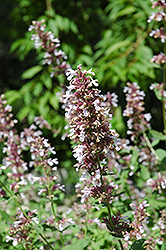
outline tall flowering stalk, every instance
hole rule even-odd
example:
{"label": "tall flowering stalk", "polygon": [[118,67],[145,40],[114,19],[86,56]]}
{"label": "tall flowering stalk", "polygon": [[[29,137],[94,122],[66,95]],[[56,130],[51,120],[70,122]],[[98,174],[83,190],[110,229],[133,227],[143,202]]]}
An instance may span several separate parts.
{"label": "tall flowering stalk", "polygon": [[100,174],[107,174],[107,169],[105,164],[100,164],[108,157],[114,157],[116,152],[120,150],[119,144],[118,135],[115,130],[111,129],[111,125],[107,118],[111,118],[110,110],[109,110],[104,102],[105,100],[104,96],[100,94],[100,91],[96,88],[98,85],[97,80],[93,80],[92,75],[94,75],[91,70],[87,71],[83,71],[79,64],[77,71],[68,70],[70,84],[67,88],[66,94],[64,96],[64,101],[66,112],[65,116],[69,120],[70,126],[70,130],[69,137],[80,144],[74,147],[74,155],[78,162],[75,167],[78,169],[84,170],[95,176],[99,173]]}
{"label": "tall flowering stalk", "polygon": [[31,38],[34,42],[35,48],[37,49],[40,47],[45,51],[44,56],[43,65],[50,65],[51,67],[51,77],[56,76],[54,75],[64,74],[69,66],[66,62],[67,57],[63,51],[59,49],[60,45],[60,41],[59,39],[54,37],[54,34],[50,31],[46,31],[45,28],[46,30],[45,20],[40,20],[42,21],[33,21],[28,30],[30,31],[34,31],[35,33],[36,34],[32,34]]}
{"label": "tall flowering stalk", "polygon": [[127,134],[131,136],[131,141],[132,141],[136,144],[139,149],[139,156],[138,161],[142,164],[150,167],[148,168],[152,170],[155,166],[157,162],[158,157],[155,151],[152,146],[150,141],[146,134],[151,128],[151,126],[149,122],[151,118],[151,114],[149,113],[144,113],[145,110],[144,105],[144,100],[145,94],[144,92],[140,90],[140,88],[137,83],[130,83],[128,82],[126,87],[124,88],[124,92],[126,96],[126,102],[127,100],[126,108],[123,113],[123,116],[128,117],[127,125],[128,127]]}
{"label": "tall flowering stalk", "polygon": [[[115,187],[103,176],[110,175],[107,166],[107,159],[116,157],[116,153],[120,150],[120,140],[116,131],[112,129],[110,121],[112,116],[110,110],[105,101],[106,99],[97,88],[98,82],[91,77],[95,74],[91,70],[87,71],[82,69],[81,65],[79,65],[76,70],[68,70],[67,74],[70,81],[70,85],[67,88],[66,94],[64,96],[64,102],[66,111],[65,116],[69,123],[69,137],[78,144],[73,148],[74,156],[77,160],[77,162],[75,166],[77,171],[80,171],[84,177],[90,175],[92,182],[92,187],[88,186],[84,187],[84,198],[89,196],[95,198],[98,202],[103,204],[107,207],[108,213],[108,217],[102,218],[111,234],[117,237],[123,237],[123,233],[129,228],[128,223],[123,218],[119,217],[113,216],[111,210],[111,205],[114,195]],[[119,241],[122,250],[123,246],[121,240]]]}

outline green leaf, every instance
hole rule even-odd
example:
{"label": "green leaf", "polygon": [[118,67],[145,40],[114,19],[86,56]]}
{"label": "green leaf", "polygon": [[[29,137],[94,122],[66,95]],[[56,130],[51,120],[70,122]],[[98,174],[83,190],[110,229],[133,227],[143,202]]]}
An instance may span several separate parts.
{"label": "green leaf", "polygon": [[5,98],[6,98],[8,103],[11,104],[17,100],[21,98],[21,93],[19,91],[13,90],[11,90],[5,93]]}
{"label": "green leaf", "polygon": [[156,139],[154,140],[153,140],[151,144],[152,146],[153,147],[157,145],[160,141],[161,140]]}
{"label": "green leaf", "polygon": [[143,245],[145,241],[145,239],[138,239],[140,240],[136,240],[132,245],[130,249],[131,250],[144,250]]}
{"label": "green leaf", "polygon": [[10,223],[11,221],[11,217],[4,211],[0,210],[0,213],[3,219],[4,219],[8,222]]}
{"label": "green leaf", "polygon": [[125,46],[129,46],[131,43],[132,42],[128,40],[124,40],[124,41],[117,42],[108,48],[105,53],[107,56],[107,57],[111,57],[110,56],[114,51],[119,49],[120,48]]}
{"label": "green leaf", "polygon": [[35,89],[34,87],[33,93],[36,97],[41,95],[42,89],[43,91],[43,87],[42,83],[39,82],[35,84]]}
{"label": "green leaf", "polygon": [[118,13],[115,18],[130,14],[136,11],[136,8],[132,6],[127,6],[127,7],[118,12]]}
{"label": "green leaf", "polygon": [[10,48],[10,52],[13,52],[19,48],[23,43],[25,39],[23,38],[19,39],[18,39],[14,42],[12,44]]}
{"label": "green leaf", "polygon": [[73,243],[70,245],[68,245],[62,248],[62,250],[82,250],[86,247],[88,246],[89,242],[89,240],[85,239],[80,239],[82,240],[78,240]]}
{"label": "green leaf", "polygon": [[26,186],[22,188],[18,191],[23,192],[31,190],[31,188],[32,187]]}
{"label": "green leaf", "polygon": [[151,137],[155,137],[153,138],[160,140],[164,140],[165,142],[166,138],[166,135],[165,135],[162,133],[155,130],[151,130],[149,133]]}
{"label": "green leaf", "polygon": [[29,69],[26,70],[22,75],[22,79],[29,79],[33,77],[42,70],[42,66],[38,65],[36,66],[34,66]]}
{"label": "green leaf", "polygon": [[[135,166],[134,167],[138,166],[138,155],[139,153],[137,149],[135,148],[133,148],[132,153],[131,161],[131,165]],[[135,170],[137,170],[136,167]]]}
{"label": "green leaf", "polygon": [[156,152],[158,156],[161,161],[165,158],[166,158],[166,151],[163,149],[160,148],[156,150]]}
{"label": "green leaf", "polygon": [[146,180],[150,178],[150,173],[147,167],[143,165],[141,165],[141,176],[143,180]]}
{"label": "green leaf", "polygon": [[40,234],[43,232],[43,228],[40,224],[36,224],[36,222],[35,221],[31,221],[31,224],[34,226],[32,226],[36,231],[39,235]]}
{"label": "green leaf", "polygon": [[163,200],[158,200],[155,198],[151,199],[149,199],[149,202],[151,206],[153,209],[157,209],[157,210],[165,208],[166,200],[165,199]]}
{"label": "green leaf", "polygon": [[19,120],[21,120],[21,121],[27,116],[30,111],[31,113],[31,107],[29,106],[24,106],[18,113],[17,115]]}

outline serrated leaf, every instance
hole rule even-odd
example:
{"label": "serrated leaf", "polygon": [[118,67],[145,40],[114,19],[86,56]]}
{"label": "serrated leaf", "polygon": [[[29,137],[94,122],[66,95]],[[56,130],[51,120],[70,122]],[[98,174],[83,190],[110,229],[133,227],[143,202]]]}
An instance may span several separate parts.
{"label": "serrated leaf", "polygon": [[145,241],[145,239],[138,239],[140,240],[136,240],[132,245],[130,249],[131,250],[144,250],[143,245]]}
{"label": "serrated leaf", "polygon": [[68,245],[62,248],[62,250],[82,250],[89,245],[89,240],[85,239],[80,239],[82,240],[78,240],[76,241],[70,245]]}
{"label": "serrated leaf", "polygon": [[26,70],[22,75],[22,79],[29,79],[33,77],[42,70],[42,66],[38,65],[36,66],[34,66],[29,69]]}

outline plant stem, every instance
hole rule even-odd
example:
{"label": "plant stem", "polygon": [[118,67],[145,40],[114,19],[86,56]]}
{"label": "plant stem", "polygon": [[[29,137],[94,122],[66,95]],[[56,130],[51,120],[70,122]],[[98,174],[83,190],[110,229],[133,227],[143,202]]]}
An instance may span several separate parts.
{"label": "plant stem", "polygon": [[[9,188],[4,184],[3,183],[0,179],[0,184],[4,187],[9,194],[12,199],[14,199],[15,202],[22,212],[26,218],[30,221],[29,217],[28,216],[22,208],[18,201],[17,200],[17,199],[14,194],[13,194],[11,190],[7,189]],[[39,234],[40,236],[46,243],[50,248],[50,249],[54,250],[54,249],[47,240],[41,233],[38,233],[36,229],[34,228],[38,235]]]}
{"label": "plant stem", "polygon": [[[57,223],[57,218],[54,206],[53,200],[51,197],[51,206],[52,212],[55,218],[55,219]],[[64,242],[63,238],[62,233],[63,232],[59,231],[61,240],[62,246],[64,246]]]}
{"label": "plant stem", "polygon": [[52,5],[51,0],[46,0],[47,11],[50,12],[52,11]]}
{"label": "plant stem", "polygon": [[[107,202],[107,205],[108,215],[111,225],[112,228],[115,232],[115,228],[113,223],[111,214],[111,210],[109,202]],[[119,245],[120,243],[121,250],[124,250],[122,243],[120,239],[118,239]]]}
{"label": "plant stem", "polygon": [[[50,200],[52,213],[54,216],[56,222],[58,222],[57,215],[56,217],[56,212],[54,206],[53,197],[52,197],[49,184],[47,185],[49,200]],[[64,246],[64,242],[62,234],[63,233],[59,230],[58,230],[60,234],[60,238],[61,240],[62,246]],[[46,170],[45,172],[46,176],[47,176]]]}
{"label": "plant stem", "polygon": [[107,205],[108,215],[111,225],[112,229],[115,230],[115,229],[112,219],[111,212],[110,205],[107,201]]}
{"label": "plant stem", "polygon": [[122,243],[122,241],[120,239],[118,240],[121,248],[121,250],[124,250]]}
{"label": "plant stem", "polygon": [[153,154],[157,159],[159,161],[160,160],[158,156],[152,146],[150,142],[148,137],[147,136],[145,132],[144,131],[143,135],[146,142],[149,148]]}
{"label": "plant stem", "polygon": [[[109,220],[111,224],[112,230],[115,231],[115,229],[112,218],[111,213],[110,203],[108,201],[107,203],[107,207]],[[97,154],[97,157],[98,165],[101,171],[100,165],[100,161],[99,154]],[[121,250],[124,250],[121,240],[120,239],[118,240],[121,248]],[[103,178],[101,174],[100,177],[101,185],[103,185]]]}

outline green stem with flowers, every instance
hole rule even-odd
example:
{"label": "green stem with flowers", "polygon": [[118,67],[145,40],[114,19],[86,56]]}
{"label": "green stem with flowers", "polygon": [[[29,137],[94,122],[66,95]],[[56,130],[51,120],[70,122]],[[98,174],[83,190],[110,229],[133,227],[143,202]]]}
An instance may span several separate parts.
{"label": "green stem with flowers", "polygon": [[[115,231],[114,223],[113,222],[111,212],[111,206],[109,202],[106,203],[108,213],[108,217],[111,225],[112,230]],[[119,245],[120,243],[121,250],[124,250],[123,245],[120,239],[118,239]],[[97,159],[99,168],[100,168],[100,161],[98,153],[97,155]],[[102,185],[103,185],[103,179],[101,174],[100,176],[100,180]]]}

